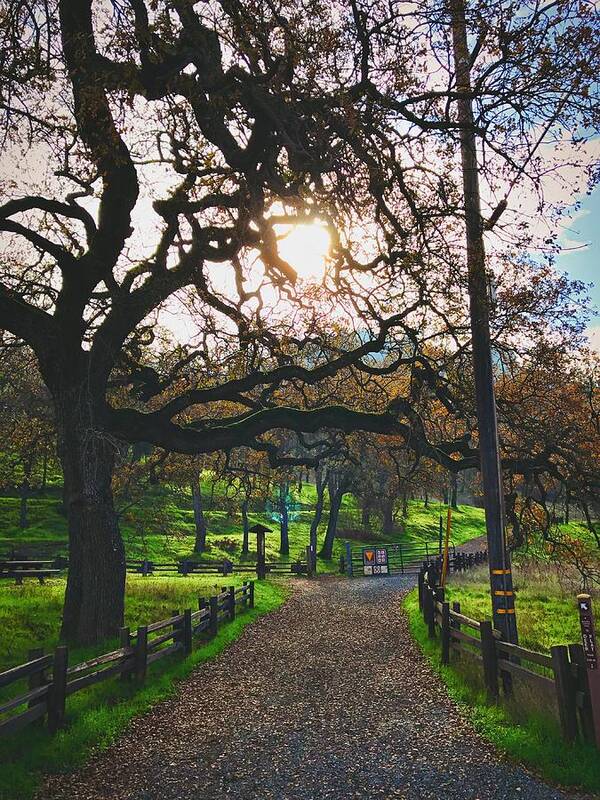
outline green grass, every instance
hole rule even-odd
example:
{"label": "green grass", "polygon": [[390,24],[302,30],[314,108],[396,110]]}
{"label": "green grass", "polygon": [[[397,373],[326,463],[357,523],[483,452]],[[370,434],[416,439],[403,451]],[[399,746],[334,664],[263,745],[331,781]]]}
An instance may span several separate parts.
{"label": "green grass", "polygon": [[[441,513],[445,532],[448,506],[430,502],[426,509],[421,501],[410,501],[409,506],[409,514],[404,524],[405,535],[412,541],[417,542],[434,539],[439,536],[439,518]],[[461,505],[456,509],[452,509],[451,533],[450,537],[453,543],[458,546],[474,538],[482,536],[486,534],[484,511],[480,508],[465,505]]]}
{"label": "green grass", "polygon": [[[47,580],[41,587],[36,581],[25,581],[21,587],[4,581],[0,583],[0,670],[6,669],[26,660],[27,651],[34,646],[50,650],[58,644],[60,624],[66,579],[62,578]],[[125,623],[134,631],[138,626],[169,617],[173,611],[188,608],[196,609],[198,597],[217,593],[222,585],[240,585],[246,579],[242,576],[229,576],[223,579],[216,576],[179,576],[171,578],[128,575],[125,600]],[[72,664],[103,652],[107,652],[111,643],[104,642],[98,645],[71,650],[70,659]]]}
{"label": "green grass", "polygon": [[[70,771],[85,761],[93,751],[104,749],[114,742],[132,718],[149,710],[158,702],[174,695],[177,682],[183,679],[199,664],[215,656],[240,635],[245,626],[261,615],[278,607],[286,598],[288,591],[284,583],[262,582],[255,587],[255,608],[237,616],[234,621],[223,626],[215,639],[199,647],[186,659],[175,656],[150,667],[146,685],[137,689],[133,684],[111,679],[72,696],[67,702],[67,728],[51,738],[43,728],[31,726],[13,738],[0,742],[0,800],[27,800],[36,792],[42,775]],[[128,582],[127,605],[127,621],[131,624],[159,619],[173,609],[182,607],[200,592],[208,594],[206,582],[196,578],[177,580],[156,579],[155,586],[140,578]],[[27,606],[33,618],[41,620],[44,599],[49,601],[46,613],[54,620],[51,627],[39,631],[51,645],[58,626],[54,608],[60,607],[60,586],[57,581],[37,600],[27,597]]]}
{"label": "green grass", "polygon": [[[580,629],[575,596],[564,592],[555,573],[549,565],[526,561],[521,564],[513,563],[513,572],[516,609],[520,644],[533,650],[548,651],[552,645],[567,644],[580,641]],[[491,618],[491,602],[487,567],[480,567],[469,572],[453,575],[447,587],[447,597],[450,602],[460,601],[462,613],[477,620]]]}
{"label": "green grass", "polygon": [[[578,787],[590,792],[600,792],[600,761],[597,750],[592,746],[579,743],[570,746],[562,738],[556,718],[539,710],[545,705],[533,696],[530,703],[515,703],[511,706],[497,705],[488,703],[476,670],[465,665],[441,666],[439,640],[430,640],[418,606],[417,590],[408,594],[403,605],[408,616],[411,633],[436,672],[440,675],[450,695],[477,731],[509,757],[522,763],[548,781],[567,787]],[[539,607],[523,604],[519,616],[519,626],[523,643],[530,647],[540,647],[540,640],[554,643],[556,635],[562,642],[577,640],[564,636],[552,627],[544,635],[540,631],[540,624],[537,618]],[[485,613],[486,601],[469,586],[465,586],[461,575],[461,586],[453,585],[450,592],[451,599],[460,599],[463,613],[477,618],[490,617]],[[570,614],[576,621],[576,615],[572,609]],[[540,603],[548,602],[538,597]]]}
{"label": "green grass", "polygon": [[[124,509],[119,520],[128,558],[132,559],[173,560],[193,555],[194,523],[190,492],[169,487],[158,487],[146,493],[140,502]],[[53,557],[67,552],[67,520],[61,512],[61,488],[51,487],[48,497],[29,499],[29,527],[23,530],[18,527],[19,499],[15,497],[0,497],[0,554],[14,547],[29,555]],[[203,484],[208,530],[206,559],[215,560],[230,558],[235,561],[240,560],[242,543],[241,518],[236,500],[226,497],[223,487],[217,483],[212,499],[208,479],[205,475]],[[446,520],[446,507],[432,502],[426,509],[421,501],[410,501],[408,518],[398,518],[397,531],[387,538],[380,534],[380,522],[374,514],[371,527],[364,537],[353,538],[354,544],[367,544],[375,538],[419,543],[438,538],[440,512]],[[316,493],[314,485],[304,483],[300,492],[294,486],[291,492],[290,537],[290,557],[283,560],[291,560],[303,556],[308,539]],[[483,510],[468,506],[461,506],[453,512],[452,539],[456,545],[485,533]],[[335,542],[332,562],[320,561],[320,571],[335,571],[339,556],[343,554],[344,530],[361,530],[357,499],[349,493],[344,499],[339,520],[339,535]],[[268,560],[279,560],[279,523],[274,513],[268,513],[259,505],[250,511],[251,522],[261,522],[274,530],[265,539]],[[318,539],[323,540],[327,522],[328,507],[326,502]],[[235,548],[229,547],[232,540]]]}

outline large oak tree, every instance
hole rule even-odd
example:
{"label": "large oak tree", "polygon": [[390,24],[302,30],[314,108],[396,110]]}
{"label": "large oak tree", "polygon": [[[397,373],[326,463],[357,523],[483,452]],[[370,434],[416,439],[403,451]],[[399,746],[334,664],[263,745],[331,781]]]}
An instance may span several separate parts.
{"label": "large oak tree", "polygon": [[[436,64],[449,65],[445,8],[352,3],[224,1],[212,3],[60,0],[9,4],[0,18],[3,128],[6,162],[0,220],[4,240],[0,281],[0,328],[32,347],[54,404],[69,523],[70,561],[63,626],[66,639],[88,641],[113,633],[123,618],[124,554],[110,486],[118,441],[145,442],[190,455],[250,446],[288,464],[308,459],[279,453],[269,431],[363,430],[403,436],[415,451],[450,468],[477,463],[477,454],[466,438],[431,441],[415,405],[414,383],[373,409],[338,403],[330,390],[310,396],[312,389],[350,368],[366,376],[405,368],[450,411],[456,410],[445,375],[470,349],[461,251],[454,232],[461,210],[454,167],[461,124],[453,110],[457,96],[452,75],[440,82]],[[565,86],[561,71],[566,43],[580,51],[579,66],[593,69],[589,14],[564,1],[549,10],[533,4],[514,22],[502,3],[475,8],[471,23],[478,36],[473,53],[478,134],[502,164],[501,184],[490,181],[492,195],[530,172],[537,182],[544,168],[535,157],[540,135],[571,113],[593,126],[588,75]],[[327,225],[332,241],[329,276],[320,289],[302,287],[292,266],[280,256],[277,238],[283,227],[317,219]],[[166,367],[156,368],[146,356],[156,344],[157,320],[186,317]],[[499,339],[514,349],[522,331],[498,330]],[[445,357],[432,360],[424,343],[438,342]],[[508,203],[506,196],[487,221],[491,229]],[[578,40],[571,32],[583,20]]]}

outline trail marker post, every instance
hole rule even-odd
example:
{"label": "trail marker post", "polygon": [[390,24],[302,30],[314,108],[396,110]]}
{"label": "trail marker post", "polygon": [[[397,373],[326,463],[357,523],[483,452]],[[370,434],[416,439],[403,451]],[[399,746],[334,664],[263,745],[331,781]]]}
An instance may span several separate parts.
{"label": "trail marker post", "polygon": [[249,529],[249,533],[256,533],[257,537],[257,567],[256,565],[257,577],[260,581],[266,579],[266,547],[265,534],[273,531],[260,523],[258,523]]}
{"label": "trail marker post", "polygon": [[582,644],[587,670],[587,675],[592,713],[595,732],[596,745],[600,750],[600,655],[597,645],[592,600],[589,594],[579,594],[577,598],[582,636]]}

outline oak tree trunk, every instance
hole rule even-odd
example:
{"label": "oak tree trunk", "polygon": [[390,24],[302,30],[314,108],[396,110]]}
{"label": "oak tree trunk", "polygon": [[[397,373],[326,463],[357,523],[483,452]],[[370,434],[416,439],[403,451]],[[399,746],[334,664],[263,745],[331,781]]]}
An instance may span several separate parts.
{"label": "oak tree trunk", "polygon": [[191,484],[195,529],[195,538],[194,551],[198,553],[204,552],[206,544],[207,527],[203,511],[203,507],[199,476],[192,480]]}
{"label": "oak tree trunk", "polygon": [[322,558],[330,560],[332,558],[334,541],[337,531],[337,526],[342,500],[345,493],[345,487],[334,479],[329,481],[328,489],[330,501],[330,508],[329,515],[325,537],[320,554]]}
{"label": "oak tree trunk", "polygon": [[369,500],[367,497],[363,497],[361,512],[361,524],[364,531],[367,531],[370,527],[370,521],[371,505]]}
{"label": "oak tree trunk", "polygon": [[452,508],[456,510],[458,507],[457,501],[458,485],[457,475],[455,473],[451,473],[450,480],[450,503]]}
{"label": "oak tree trunk", "polygon": [[243,530],[242,555],[247,555],[249,551],[249,531],[248,508],[249,502],[247,498],[242,502],[241,510],[242,522]]}
{"label": "oak tree trunk", "polygon": [[280,547],[279,551],[281,555],[289,555],[289,521],[288,504],[289,484],[286,482],[282,482],[279,487],[279,499],[280,521]]}
{"label": "oak tree trunk", "polygon": [[114,468],[115,445],[107,436],[93,426],[90,410],[85,402],[72,394],[56,400],[59,441],[59,453],[64,475],[64,494],[69,534],[69,565],[61,634],[62,639],[74,644],[94,643],[115,635],[123,624],[125,577],[125,553],[114,506],[111,482]]}
{"label": "oak tree trunk", "polygon": [[317,469],[315,474],[317,495],[315,510],[311,524],[309,538],[309,543],[315,554],[317,551],[317,544],[318,528],[322,518],[324,499],[325,482],[323,474],[321,470]]}
{"label": "oak tree trunk", "polygon": [[394,522],[393,515],[394,503],[392,498],[384,497],[382,512],[383,516],[382,533],[387,536],[391,535],[394,530]]}

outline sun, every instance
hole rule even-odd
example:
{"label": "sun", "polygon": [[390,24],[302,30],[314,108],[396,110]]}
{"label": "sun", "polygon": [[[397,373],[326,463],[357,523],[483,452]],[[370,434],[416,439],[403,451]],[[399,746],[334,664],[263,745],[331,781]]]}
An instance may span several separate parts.
{"label": "sun", "polygon": [[278,226],[277,232],[279,253],[296,271],[299,277],[305,280],[320,280],[323,276],[327,259],[331,245],[329,233],[323,224],[316,222],[311,224],[303,224],[292,226]]}

